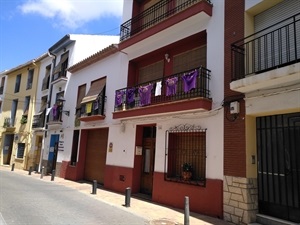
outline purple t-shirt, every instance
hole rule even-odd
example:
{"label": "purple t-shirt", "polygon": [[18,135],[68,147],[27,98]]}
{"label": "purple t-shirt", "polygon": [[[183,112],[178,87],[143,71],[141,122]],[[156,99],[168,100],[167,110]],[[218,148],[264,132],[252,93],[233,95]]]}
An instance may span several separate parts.
{"label": "purple t-shirt", "polygon": [[116,91],[115,101],[115,105],[118,106],[120,106],[123,102],[123,96],[125,92],[124,90],[120,90]]}
{"label": "purple t-shirt", "polygon": [[184,92],[187,92],[193,89],[194,88],[196,88],[196,82],[198,74],[198,71],[196,70],[187,74],[185,74],[182,76],[184,88]]}
{"label": "purple t-shirt", "polygon": [[135,88],[128,88],[126,92],[127,102],[127,103],[131,104],[130,103],[134,102]]}
{"label": "purple t-shirt", "polygon": [[166,85],[166,96],[175,95],[177,91],[177,85],[178,79],[177,77],[174,77],[170,78],[165,81]]}
{"label": "purple t-shirt", "polygon": [[153,88],[153,84],[148,84],[150,85],[140,86],[138,92],[139,90],[140,101],[140,105],[143,106],[151,104],[151,92]]}

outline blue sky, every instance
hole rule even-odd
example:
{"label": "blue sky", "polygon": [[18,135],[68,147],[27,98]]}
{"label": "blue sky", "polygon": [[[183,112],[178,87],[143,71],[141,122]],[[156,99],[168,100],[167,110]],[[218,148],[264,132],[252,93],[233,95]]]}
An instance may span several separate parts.
{"label": "blue sky", "polygon": [[121,21],[123,0],[0,0],[0,73],[5,70],[13,68],[37,57],[46,52],[54,44],[67,34],[88,34],[119,35],[119,29]]}

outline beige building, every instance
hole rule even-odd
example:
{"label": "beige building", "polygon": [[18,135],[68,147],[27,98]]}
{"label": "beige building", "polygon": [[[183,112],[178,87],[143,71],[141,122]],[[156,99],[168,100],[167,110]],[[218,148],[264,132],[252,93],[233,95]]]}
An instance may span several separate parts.
{"label": "beige building", "polygon": [[32,115],[34,106],[37,102],[36,95],[36,89],[39,71],[39,67],[40,61],[48,55],[44,54],[39,57],[2,73],[1,75],[6,76],[5,91],[5,97],[2,101],[1,107],[0,128],[0,138],[1,142],[0,161],[0,165],[15,165],[15,168],[24,169],[29,169],[30,167],[35,165],[37,153],[31,144],[32,134],[31,135],[32,123]]}

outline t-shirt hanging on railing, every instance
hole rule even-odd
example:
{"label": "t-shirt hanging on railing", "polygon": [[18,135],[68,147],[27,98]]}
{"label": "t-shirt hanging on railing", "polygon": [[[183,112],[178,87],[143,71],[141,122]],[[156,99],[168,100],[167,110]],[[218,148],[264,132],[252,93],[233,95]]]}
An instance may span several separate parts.
{"label": "t-shirt hanging on railing", "polygon": [[166,96],[175,95],[177,91],[177,85],[178,79],[177,77],[174,77],[170,78],[165,81],[166,85]]}
{"label": "t-shirt hanging on railing", "polygon": [[196,88],[196,83],[198,74],[198,70],[196,70],[187,74],[185,74],[182,76],[184,89],[184,92],[187,92],[195,88]]}
{"label": "t-shirt hanging on railing", "polygon": [[151,104],[151,93],[153,88],[153,84],[147,84],[149,85],[141,86],[140,85],[138,92],[139,92],[140,100],[140,105],[143,106]]}

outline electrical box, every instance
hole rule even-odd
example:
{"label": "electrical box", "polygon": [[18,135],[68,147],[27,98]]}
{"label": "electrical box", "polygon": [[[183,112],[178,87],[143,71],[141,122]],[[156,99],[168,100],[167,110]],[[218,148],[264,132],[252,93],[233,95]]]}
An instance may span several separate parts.
{"label": "electrical box", "polygon": [[239,102],[237,101],[233,101],[235,102],[231,102],[230,105],[230,113],[233,114],[238,114],[239,112]]}

